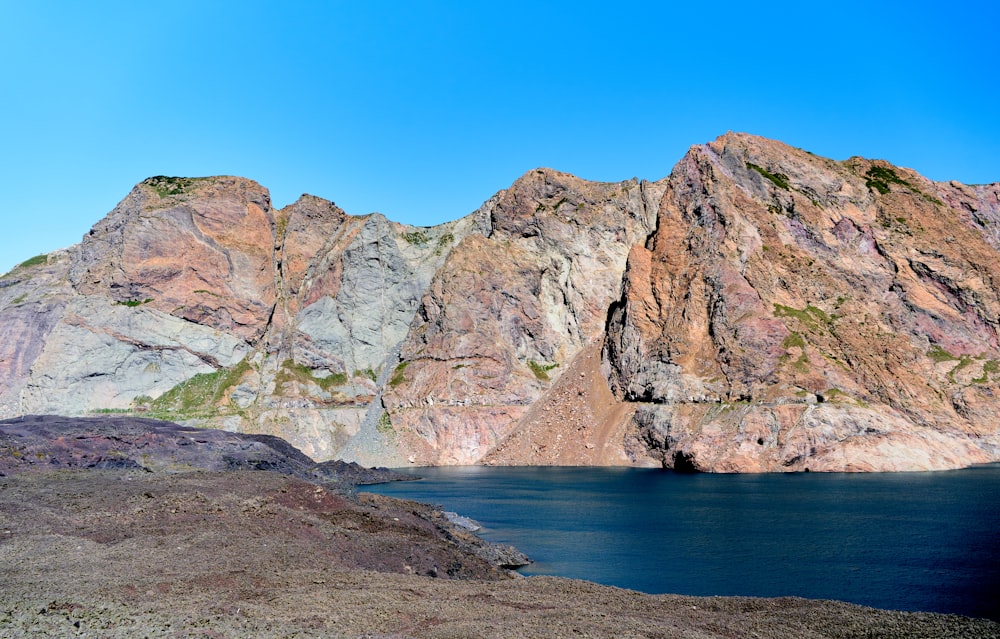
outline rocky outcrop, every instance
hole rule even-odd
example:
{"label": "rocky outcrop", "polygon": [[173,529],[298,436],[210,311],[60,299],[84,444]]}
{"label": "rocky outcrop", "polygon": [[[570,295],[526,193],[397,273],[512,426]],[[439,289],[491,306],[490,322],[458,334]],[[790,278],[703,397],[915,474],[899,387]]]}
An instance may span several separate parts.
{"label": "rocky outcrop", "polygon": [[329,201],[306,195],[280,211],[272,209],[267,189],[243,178],[151,178],[140,184],[75,247],[30,260],[0,278],[0,418],[40,412],[76,415],[122,411],[203,427],[281,436],[317,460],[341,458],[369,465],[436,464],[635,464],[710,471],[895,470],[949,468],[1000,459],[1000,337],[1000,184],[980,186],[932,182],[909,170],[858,157],[839,162],[750,135],[728,134],[709,144],[694,146],[665,180],[594,183],[548,169],[532,170],[467,217],[428,229],[397,224],[378,214],[351,216]]}
{"label": "rocky outcrop", "polygon": [[953,467],[998,459],[997,424],[1000,417],[997,328],[1000,315],[1000,267],[992,224],[999,210],[996,186],[973,188],[931,182],[908,170],[855,157],[839,164],[772,141],[732,134],[691,150],[671,174],[654,235],[631,251],[623,295],[610,311],[605,349],[605,371],[618,398],[637,403],[635,435],[668,466],[717,471],[834,470],[908,470]]}
{"label": "rocky outcrop", "polygon": [[651,228],[663,185],[634,180],[620,183],[593,183],[551,170],[534,170],[486,204],[492,224],[490,236],[472,234],[456,247],[431,283],[400,352],[401,361],[382,398],[399,444],[419,464],[466,464],[478,461],[517,427],[535,401],[545,393],[579,352],[602,334],[608,306],[617,295],[629,247],[644,238]]}
{"label": "rocky outcrop", "polygon": [[266,188],[241,178],[154,178],[142,182],[74,248],[32,260],[3,277],[0,294],[6,338],[0,362],[0,417],[34,412],[71,415],[133,411],[201,426],[284,435],[320,459],[333,459],[360,429],[368,412],[381,415],[377,379],[387,366],[391,368],[424,291],[451,249],[469,233],[484,233],[490,224],[481,212],[434,228],[418,228],[391,222],[381,215],[349,216],[330,202],[308,195],[280,211],[272,210]]}
{"label": "rocky outcrop", "polygon": [[33,371],[21,393],[21,410],[38,413],[61,412],[67,405],[84,412],[129,407],[138,396],[158,397],[197,374],[210,374],[221,368],[233,367],[244,358],[250,349],[238,336],[184,320],[152,308],[129,308],[99,296],[76,296],[61,307],[60,320],[48,333],[41,351],[32,364]]}
{"label": "rocky outcrop", "polygon": [[317,463],[280,438],[264,435],[251,435],[180,426],[169,422],[120,415],[82,418],[71,418],[48,415],[29,415],[0,422],[0,476],[57,470],[112,469],[138,470],[153,473],[175,473],[193,471],[271,471],[318,483],[343,491],[349,491],[361,484],[413,480],[412,476],[377,468],[366,468],[338,461]]}
{"label": "rocky outcrop", "polygon": [[67,271],[70,260],[69,251],[57,251],[50,254],[32,258],[0,278],[0,389],[0,418],[22,413],[21,394],[30,377],[32,366],[44,348],[48,337],[57,323],[69,298],[73,296],[72,287],[68,284]]}
{"label": "rocky outcrop", "polygon": [[266,328],[276,297],[273,262],[275,222],[267,190],[248,179],[227,177],[196,179],[158,177],[144,181],[84,238],[69,274],[76,290],[85,295],[106,297],[123,304],[142,304],[191,322],[232,333],[246,340],[258,339]]}

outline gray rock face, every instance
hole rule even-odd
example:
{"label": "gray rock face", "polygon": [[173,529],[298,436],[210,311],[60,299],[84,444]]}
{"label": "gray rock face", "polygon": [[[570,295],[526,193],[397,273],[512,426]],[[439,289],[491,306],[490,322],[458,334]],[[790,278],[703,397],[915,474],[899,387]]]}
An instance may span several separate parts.
{"label": "gray rock face", "polygon": [[127,409],[137,396],[157,397],[196,374],[213,372],[219,368],[233,367],[249,353],[249,346],[238,337],[149,308],[130,308],[100,296],[77,296],[64,306],[59,320],[49,333],[40,352],[32,364],[33,371],[21,394],[21,410],[25,412],[77,414],[104,409]]}
{"label": "gray rock face", "polygon": [[20,401],[20,395],[30,375],[32,366],[44,348],[50,334],[59,321],[67,301],[74,294],[67,280],[67,270],[72,260],[72,250],[61,250],[31,260],[0,277],[0,418],[15,416],[23,413]]}
{"label": "gray rock face", "polygon": [[[421,296],[454,241],[453,225],[443,225],[434,229],[409,229],[390,222],[379,214],[366,217],[352,232],[350,243],[334,255],[326,255],[327,269],[335,269],[341,273],[337,289],[324,294],[316,301],[304,307],[295,317],[295,359],[313,368],[326,368],[346,373],[380,369],[387,352],[405,337]],[[340,356],[336,361],[325,360],[331,353]]]}

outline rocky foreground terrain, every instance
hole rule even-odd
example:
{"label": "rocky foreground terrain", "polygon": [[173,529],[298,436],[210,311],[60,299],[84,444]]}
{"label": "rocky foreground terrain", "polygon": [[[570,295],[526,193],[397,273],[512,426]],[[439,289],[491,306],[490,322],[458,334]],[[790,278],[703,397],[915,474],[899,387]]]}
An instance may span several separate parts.
{"label": "rocky foreground terrain", "polygon": [[76,423],[62,418],[37,417],[0,423],[0,637],[387,637],[662,637],[667,638],[784,637],[997,637],[1000,626],[993,622],[945,615],[883,611],[836,602],[795,599],[700,598],[665,595],[653,596],[571,580],[542,577],[517,578],[504,566],[516,561],[509,548],[498,552],[429,506],[350,491],[352,472],[339,466],[321,468],[280,440],[190,429],[146,420],[107,418]]}
{"label": "rocky foreground terrain", "polygon": [[126,411],[195,426],[283,437],[315,459],[357,461],[365,465],[448,464],[550,464],[653,465],[714,472],[926,470],[1000,461],[1000,186],[933,182],[908,169],[859,157],[837,162],[764,138],[732,133],[692,147],[664,180],[595,183],[549,169],[532,170],[466,217],[429,229],[396,224],[379,214],[353,216],[312,195],[276,211],[265,188],[244,178],[153,178],[142,182],[77,245],[29,260],[0,278],[0,418],[44,412],[77,416]]}

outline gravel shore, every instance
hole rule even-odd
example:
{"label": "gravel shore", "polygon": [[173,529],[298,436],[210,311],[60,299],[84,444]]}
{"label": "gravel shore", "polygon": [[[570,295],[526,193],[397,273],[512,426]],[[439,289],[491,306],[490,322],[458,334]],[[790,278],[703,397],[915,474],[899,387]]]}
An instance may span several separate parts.
{"label": "gravel shore", "polygon": [[268,472],[191,472],[172,474],[93,469],[0,477],[0,637],[462,637],[866,637],[1000,637],[1000,623],[953,616],[883,611],[843,603],[797,599],[654,596],[574,580],[542,577],[520,578],[488,562],[467,537],[430,507],[381,497],[342,494],[296,478]]}

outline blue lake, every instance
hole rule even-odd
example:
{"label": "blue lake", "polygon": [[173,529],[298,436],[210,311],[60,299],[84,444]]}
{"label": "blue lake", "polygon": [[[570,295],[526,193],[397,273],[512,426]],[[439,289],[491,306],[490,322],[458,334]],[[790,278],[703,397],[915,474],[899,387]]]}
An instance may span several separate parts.
{"label": "blue lake", "polygon": [[1000,464],[933,473],[837,474],[687,475],[652,469],[459,467],[406,469],[424,480],[363,487],[367,491],[430,503],[472,518],[485,526],[480,534],[487,539],[515,545],[536,561],[521,573],[565,576],[652,593],[703,595],[792,596],[841,600],[887,609],[934,611],[1000,619]]}

